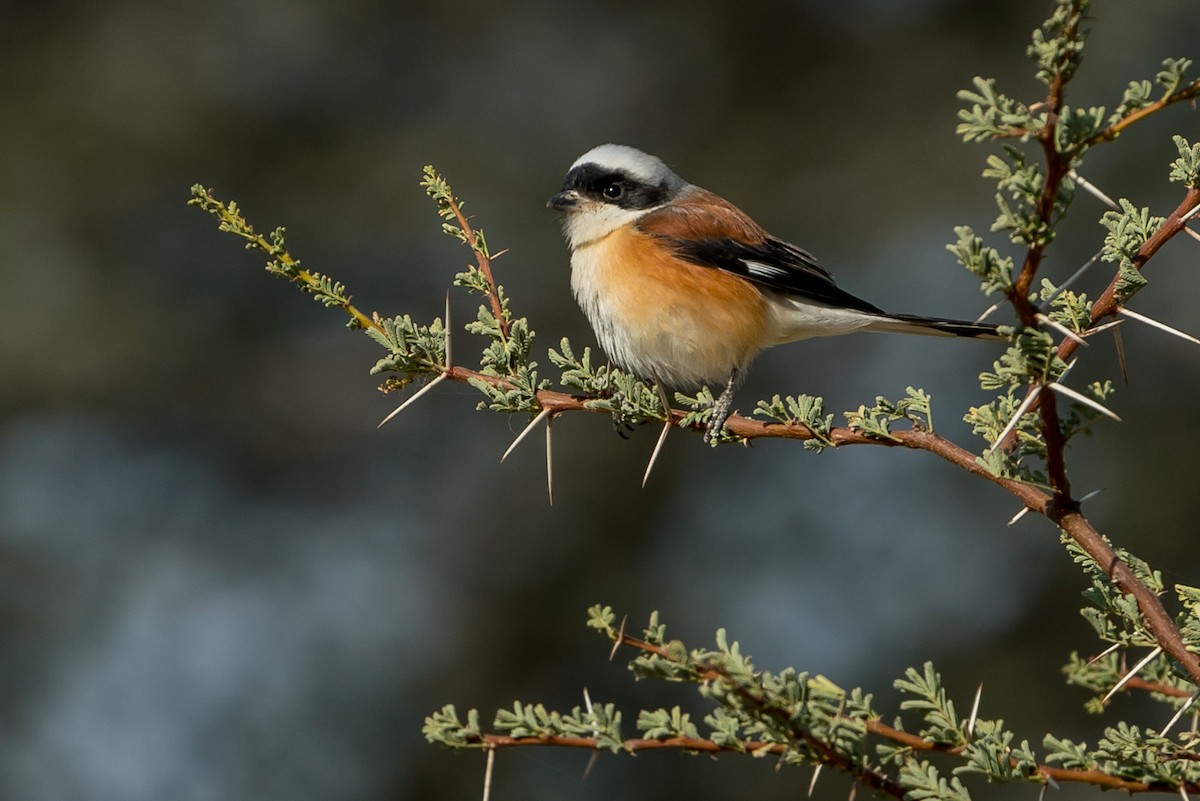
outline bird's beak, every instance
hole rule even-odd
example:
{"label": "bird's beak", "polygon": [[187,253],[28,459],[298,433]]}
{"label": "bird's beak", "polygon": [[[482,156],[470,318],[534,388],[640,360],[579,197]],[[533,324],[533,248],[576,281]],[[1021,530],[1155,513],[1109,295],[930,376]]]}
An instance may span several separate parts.
{"label": "bird's beak", "polygon": [[551,197],[547,203],[547,207],[560,211],[569,211],[578,206],[582,198],[576,190],[565,190]]}

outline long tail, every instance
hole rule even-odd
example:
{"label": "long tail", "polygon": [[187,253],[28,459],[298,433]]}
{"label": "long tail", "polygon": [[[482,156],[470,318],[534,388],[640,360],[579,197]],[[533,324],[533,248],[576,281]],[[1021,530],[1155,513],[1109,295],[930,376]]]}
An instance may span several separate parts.
{"label": "long tail", "polygon": [[894,314],[885,314],[866,326],[865,330],[872,331],[904,333],[935,336],[964,337],[987,339],[1007,339],[998,333],[997,326],[957,320],[925,317],[916,315]]}

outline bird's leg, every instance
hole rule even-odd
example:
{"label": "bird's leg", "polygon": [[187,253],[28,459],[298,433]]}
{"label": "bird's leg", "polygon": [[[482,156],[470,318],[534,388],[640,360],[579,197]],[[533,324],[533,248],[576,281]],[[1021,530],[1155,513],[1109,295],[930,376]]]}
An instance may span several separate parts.
{"label": "bird's leg", "polygon": [[720,396],[715,400],[707,428],[703,438],[705,444],[711,444],[719,438],[732,407],[734,390],[739,373],[738,369],[734,368]]}

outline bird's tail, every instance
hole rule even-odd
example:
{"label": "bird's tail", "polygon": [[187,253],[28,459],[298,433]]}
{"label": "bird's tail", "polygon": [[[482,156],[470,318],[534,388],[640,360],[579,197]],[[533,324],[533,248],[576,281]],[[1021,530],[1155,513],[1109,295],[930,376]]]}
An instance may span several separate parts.
{"label": "bird's tail", "polygon": [[935,336],[966,337],[995,340],[1008,338],[999,334],[997,326],[987,324],[948,319],[923,317],[918,315],[886,314],[866,326],[865,330],[874,331],[904,333]]}

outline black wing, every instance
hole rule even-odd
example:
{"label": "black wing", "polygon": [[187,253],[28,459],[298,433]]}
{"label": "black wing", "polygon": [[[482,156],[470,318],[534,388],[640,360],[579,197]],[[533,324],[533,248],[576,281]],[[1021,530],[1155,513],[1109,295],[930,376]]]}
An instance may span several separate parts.
{"label": "black wing", "polygon": [[685,240],[665,236],[679,258],[700,266],[715,268],[731,273],[776,292],[831,306],[842,307],[865,312],[883,314],[881,309],[839,288],[830,274],[809,252],[772,236],[754,245],[727,238],[696,240]]}

